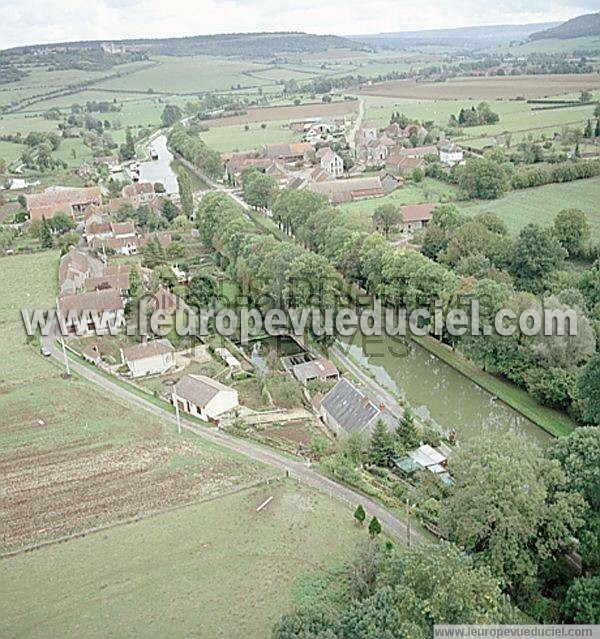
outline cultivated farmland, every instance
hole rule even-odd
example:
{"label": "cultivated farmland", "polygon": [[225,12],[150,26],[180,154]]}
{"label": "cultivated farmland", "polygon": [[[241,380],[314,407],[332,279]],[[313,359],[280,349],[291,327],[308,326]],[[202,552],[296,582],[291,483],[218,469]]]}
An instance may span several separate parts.
{"label": "cultivated farmland", "polygon": [[206,123],[211,127],[226,126],[256,122],[277,121],[283,121],[313,117],[333,117],[353,114],[358,108],[358,100],[345,100],[328,103],[312,103],[308,104],[257,108],[251,108],[241,115],[211,119]]}
{"label": "cultivated farmland", "polygon": [[56,278],[57,253],[48,252],[3,258],[1,273],[6,298],[0,313],[0,415],[0,472],[3,480],[0,492],[0,549],[7,550],[77,532],[103,524],[149,513],[172,505],[196,501],[253,483],[271,475],[271,471],[246,459],[206,444],[196,437],[175,435],[173,427],[117,400],[80,379],[64,380],[60,365],[41,357],[33,344],[27,343],[19,312],[20,307],[48,308],[53,302]]}
{"label": "cultivated farmland", "polygon": [[[300,582],[294,590],[294,579],[309,572],[331,568],[350,555],[356,542],[367,533],[352,523],[352,511],[340,503],[286,481],[267,488],[257,488],[209,502],[180,509],[125,526],[4,560],[0,594],[0,635],[36,637],[64,636],[107,637],[154,637],[177,636],[232,639],[263,639],[276,619],[293,605],[293,591],[301,595]],[[274,499],[258,514],[255,509],[271,495]]]}
{"label": "cultivated farmland", "polygon": [[388,97],[440,100],[480,99],[508,99],[522,96],[526,98],[538,98],[585,90],[600,89],[600,78],[597,74],[563,75],[551,75],[457,78],[441,82],[419,82],[415,80],[402,80],[383,83],[363,88],[360,94]]}

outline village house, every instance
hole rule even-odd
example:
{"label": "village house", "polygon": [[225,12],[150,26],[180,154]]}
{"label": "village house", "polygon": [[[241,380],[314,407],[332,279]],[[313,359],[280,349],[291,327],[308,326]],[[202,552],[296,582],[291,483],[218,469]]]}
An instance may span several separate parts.
{"label": "village house", "polygon": [[128,298],[130,286],[130,275],[128,271],[124,271],[113,274],[106,274],[106,272],[100,276],[88,278],[85,282],[85,287],[86,291],[91,291],[111,289],[117,290],[123,299]]}
{"label": "village house", "polygon": [[147,308],[151,312],[161,311],[167,315],[173,315],[179,310],[188,312],[190,309],[186,302],[181,298],[173,293],[167,288],[161,285],[156,292],[151,297],[148,302]]}
{"label": "village house", "polygon": [[432,203],[424,203],[426,204],[404,205],[400,207],[400,212],[402,216],[402,222],[400,225],[401,230],[406,233],[411,233],[424,227],[432,218],[432,213],[438,204]]}
{"label": "village house", "polygon": [[314,183],[310,183],[306,186],[307,190],[326,196],[331,203],[343,203],[365,198],[381,196],[386,194],[379,177],[360,177],[350,178]]}
{"label": "village house", "polygon": [[279,159],[287,163],[294,163],[308,160],[310,155],[315,151],[313,145],[307,142],[301,142],[299,143],[281,143],[265,144],[261,146],[260,150],[261,156],[271,159]]}
{"label": "village house", "polygon": [[463,163],[464,159],[464,154],[463,149],[453,143],[449,143],[449,144],[442,146],[439,151],[439,156],[442,163],[450,167],[459,164]]}
{"label": "village house", "polygon": [[79,219],[91,205],[101,205],[101,187],[70,188],[57,186],[47,188],[44,192],[26,196],[27,209],[31,221],[40,220],[44,218],[49,219],[61,211],[73,219]]}
{"label": "village house", "polygon": [[335,365],[329,360],[322,358],[294,365],[292,371],[295,377],[305,386],[312,380],[335,380],[339,379],[339,372]]}
{"label": "village house", "polygon": [[361,144],[366,144],[370,142],[378,139],[379,135],[378,128],[376,124],[372,121],[369,120],[363,123],[363,124],[357,133],[357,138]]}
{"label": "village house", "polygon": [[206,421],[215,421],[224,415],[233,411],[239,406],[238,397],[238,391],[203,375],[188,374],[180,379],[173,387],[172,402],[182,411]]}
{"label": "village house", "polygon": [[125,322],[123,301],[118,291],[114,289],[108,289],[62,296],[57,303],[57,307],[64,321],[67,330],[81,335],[93,332],[100,334],[106,333],[112,326],[116,329],[121,328]]}
{"label": "village house", "polygon": [[155,196],[154,184],[149,182],[135,182],[135,183],[124,186],[122,190],[122,198],[136,205],[148,204]]}
{"label": "village house", "polygon": [[382,407],[378,406],[349,380],[342,378],[323,398],[320,404],[320,416],[327,427],[338,437],[344,437],[354,433],[369,433],[380,418],[392,427],[391,415]]}
{"label": "village house", "polygon": [[400,154],[400,153],[397,149],[390,154],[386,160],[385,167],[387,171],[396,175],[408,175],[416,169],[424,167],[425,163],[424,158],[414,157],[408,157]]}
{"label": "village house", "polygon": [[87,219],[84,225],[83,236],[87,243],[91,244],[93,239],[105,239],[112,236],[112,231],[109,217],[105,216],[101,216],[94,214]]}
{"label": "village house", "polygon": [[365,145],[359,155],[360,159],[369,167],[375,167],[383,165],[389,153],[389,148],[383,144],[378,140],[372,140]]}
{"label": "village house", "polygon": [[102,253],[106,252],[129,256],[137,254],[139,249],[139,241],[137,237],[121,237],[117,238],[112,236],[107,238],[94,238],[91,244],[91,248],[98,253]]}
{"label": "village house", "polygon": [[175,366],[175,358],[174,349],[168,339],[157,339],[121,349],[121,353],[122,363],[127,366],[132,377],[136,378],[148,375],[163,374]]}
{"label": "village house", "polygon": [[89,260],[85,254],[73,247],[60,259],[59,272],[60,295],[73,294],[83,289],[84,283],[90,272]]}
{"label": "village house", "polygon": [[318,150],[316,154],[318,160],[319,160],[321,169],[325,170],[328,174],[334,178],[342,177],[344,172],[344,164],[342,158],[329,147],[325,147]]}
{"label": "village house", "polygon": [[409,158],[414,158],[425,159],[427,155],[438,156],[438,148],[434,145],[426,145],[428,146],[407,147],[403,147],[399,150],[399,154],[404,157]]}
{"label": "village house", "polygon": [[277,181],[280,187],[283,187],[289,179],[289,176],[283,165],[279,161],[273,160],[265,170],[265,174],[270,176]]}
{"label": "village house", "polygon": [[273,160],[263,157],[259,157],[254,153],[234,153],[230,154],[224,154],[222,158],[224,162],[224,180],[236,186],[241,186],[241,175],[244,169],[249,168],[256,168],[257,170],[264,171],[270,166]]}

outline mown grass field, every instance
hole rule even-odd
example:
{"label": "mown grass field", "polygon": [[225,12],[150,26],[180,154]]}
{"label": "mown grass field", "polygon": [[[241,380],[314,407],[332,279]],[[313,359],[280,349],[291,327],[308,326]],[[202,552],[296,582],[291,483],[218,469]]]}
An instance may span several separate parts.
{"label": "mown grass field", "polygon": [[560,184],[554,184],[510,192],[502,198],[472,205],[466,205],[462,207],[465,213],[472,215],[485,211],[491,211],[499,215],[506,223],[511,232],[517,232],[529,223],[533,222],[542,225],[551,225],[556,214],[561,210],[567,208],[579,208],[586,213],[592,234],[592,238],[596,241],[600,241],[600,177]]}
{"label": "mown grass field", "polygon": [[[0,632],[1,636],[54,637],[62,636],[109,637],[151,637],[178,636],[231,639],[261,639],[270,635],[272,624],[292,605],[293,583],[297,576],[332,567],[349,556],[357,540],[366,537],[366,530],[355,527],[350,509],[326,496],[314,493],[289,481],[247,491],[166,513],[134,524],[119,527],[2,561],[0,593]],[[258,514],[255,509],[271,495],[274,499]]]}

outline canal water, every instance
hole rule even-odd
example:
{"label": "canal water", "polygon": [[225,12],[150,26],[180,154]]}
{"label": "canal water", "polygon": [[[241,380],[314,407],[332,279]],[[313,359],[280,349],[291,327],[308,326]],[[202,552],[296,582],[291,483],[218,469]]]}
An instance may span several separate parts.
{"label": "canal water", "polygon": [[412,341],[387,336],[369,337],[359,334],[340,343],[340,347],[358,364],[384,387],[401,398],[405,398],[419,417],[425,421],[429,420],[446,432],[453,428],[457,431],[459,441],[469,440],[496,429],[517,431],[525,434],[540,443],[548,442],[550,435],[529,420],[495,398],[425,349]]}
{"label": "canal water", "polygon": [[158,155],[158,159],[139,163],[140,177],[140,182],[161,182],[164,186],[168,194],[179,194],[179,189],[177,179],[177,175],[174,169],[174,157],[167,147],[167,139],[165,135],[160,135],[151,142],[150,148],[155,150]]}

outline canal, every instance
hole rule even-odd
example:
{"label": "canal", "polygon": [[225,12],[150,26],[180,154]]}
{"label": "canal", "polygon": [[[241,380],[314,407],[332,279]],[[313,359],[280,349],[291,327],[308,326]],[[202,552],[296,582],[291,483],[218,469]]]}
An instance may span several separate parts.
{"label": "canal", "polygon": [[193,192],[207,189],[208,185],[194,174],[188,171],[173,155],[169,150],[167,146],[167,137],[164,135],[160,135],[153,139],[149,146],[150,149],[156,152],[158,159],[148,161],[139,163],[140,179],[141,182],[159,182],[163,184],[168,194],[175,195],[179,193],[178,176],[181,172],[186,172],[190,178]]}
{"label": "canal", "polygon": [[400,398],[404,398],[422,420],[431,422],[446,432],[453,428],[457,431],[459,442],[472,439],[492,430],[514,430],[525,434],[540,443],[546,442],[552,437],[535,424],[494,397],[447,364],[411,340],[386,336],[368,337],[358,334],[339,343],[344,352],[384,387]]}

